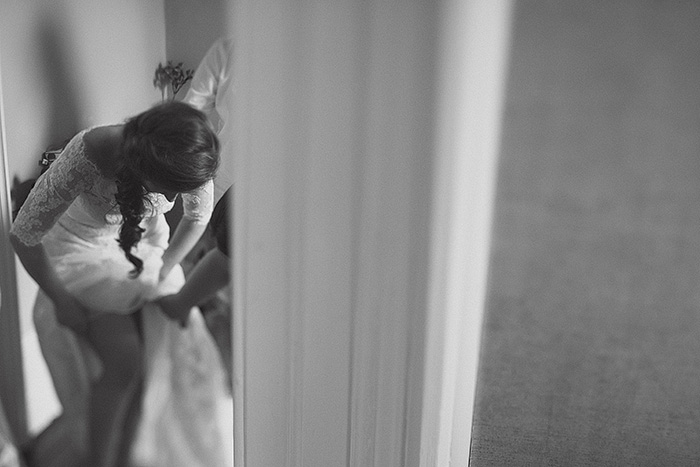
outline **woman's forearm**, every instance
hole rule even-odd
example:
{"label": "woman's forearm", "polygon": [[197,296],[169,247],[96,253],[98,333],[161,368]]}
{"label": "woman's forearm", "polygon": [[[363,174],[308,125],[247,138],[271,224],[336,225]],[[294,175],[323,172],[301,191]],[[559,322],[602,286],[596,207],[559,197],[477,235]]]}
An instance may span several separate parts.
{"label": "woman's forearm", "polygon": [[206,225],[182,218],[179,222],[168,246],[163,255],[163,268],[166,275],[175,265],[180,263],[196,244],[206,230]]}
{"label": "woman's forearm", "polygon": [[177,294],[184,306],[191,307],[199,305],[202,301],[212,296],[221,289],[229,284],[229,258],[216,248],[207,253],[195,266],[190,273],[185,284]]}
{"label": "woman's forearm", "polygon": [[178,321],[184,326],[192,308],[199,305],[205,300],[212,296],[229,283],[229,258],[216,248],[206,254],[195,266],[188,277],[186,282],[178,293],[162,297],[157,300],[163,312],[170,318]]}

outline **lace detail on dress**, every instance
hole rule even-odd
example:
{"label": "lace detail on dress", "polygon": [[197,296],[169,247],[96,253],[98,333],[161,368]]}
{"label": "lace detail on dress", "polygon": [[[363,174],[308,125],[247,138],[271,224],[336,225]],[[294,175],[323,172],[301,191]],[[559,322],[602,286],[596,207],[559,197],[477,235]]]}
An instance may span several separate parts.
{"label": "lace detail on dress", "polygon": [[27,246],[33,246],[40,243],[43,237],[54,225],[58,219],[81,193],[92,190],[96,182],[101,176],[97,166],[85,157],[85,150],[83,136],[87,129],[76,135],[68,144],[61,154],[45,173],[41,175],[21,208],[11,229],[11,233]]}
{"label": "lace detail on dress", "polygon": [[[67,210],[69,216],[76,216],[77,222],[98,228],[105,225],[116,225],[122,222],[122,216],[114,197],[116,186],[114,181],[103,176],[99,167],[85,151],[84,136],[91,129],[86,129],[76,135],[36,183],[19,212],[10,232],[24,244],[30,247],[39,244],[47,233]],[[191,192],[182,194],[183,204],[183,217],[196,223],[204,225],[208,223],[214,207],[214,188],[213,181],[209,181],[203,186]],[[175,204],[159,193],[148,193],[144,218],[150,218],[170,211]],[[71,207],[75,200],[77,206]]]}
{"label": "lace detail on dress", "polygon": [[214,206],[214,182],[211,180],[206,184],[194,191],[186,193],[182,193],[183,207],[183,218],[193,221],[198,224],[207,224],[211,217]]}
{"label": "lace detail on dress", "polygon": [[150,192],[146,194],[147,202],[145,203],[145,207],[144,218],[154,217],[160,214],[166,213],[172,209],[175,203],[167,199],[163,194],[155,192]]}

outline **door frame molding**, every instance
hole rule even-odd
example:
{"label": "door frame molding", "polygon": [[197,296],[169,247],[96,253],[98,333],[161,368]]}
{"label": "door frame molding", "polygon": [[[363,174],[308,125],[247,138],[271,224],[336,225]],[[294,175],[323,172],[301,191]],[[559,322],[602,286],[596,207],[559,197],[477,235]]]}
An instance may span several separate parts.
{"label": "door frame molding", "polygon": [[[347,199],[337,198],[338,215],[351,218],[351,246],[344,239],[329,243],[352,253],[349,266],[353,280],[347,285],[329,282],[341,296],[350,288],[348,331],[350,348],[348,366],[350,391],[332,397],[347,398],[347,457],[340,459],[327,452],[328,465],[446,465],[451,456],[454,465],[467,465],[477,367],[486,284],[492,210],[512,0],[450,0],[413,2],[406,14],[407,5],[372,0],[358,4],[350,0],[327,3],[311,0],[289,4],[267,0],[242,0],[231,6],[231,24],[235,34],[237,86],[247,92],[238,94],[232,114],[236,116],[236,149],[243,175],[236,183],[234,217],[234,387],[241,387],[236,400],[235,458],[238,466],[277,465],[294,467],[323,452],[326,434],[308,395],[319,381],[314,365],[322,347],[312,341],[319,310],[310,310],[309,287],[327,264],[309,246],[308,237],[328,241],[324,228],[337,228],[337,224],[309,212],[311,199],[323,210],[329,198],[310,198],[309,193],[336,194],[335,187],[327,186],[317,172],[321,166],[328,176],[337,175],[343,162],[318,157],[320,118],[341,119],[325,102],[336,98],[332,86],[338,86],[340,108],[347,110],[349,124],[366,123],[368,128],[339,134],[338,151],[346,150],[347,136],[362,155],[339,183],[351,187],[349,213]],[[401,244],[390,241],[402,229],[422,229],[427,216],[406,214],[400,195],[421,193],[406,182],[427,166],[432,175],[428,185],[427,238]],[[422,153],[424,165],[408,147],[409,163],[394,158],[393,147],[412,115],[428,115],[435,146]],[[419,313],[402,313],[402,305],[378,306],[389,285],[397,295],[397,303],[420,301]],[[349,82],[333,73],[347,65],[330,53],[336,46],[351,53],[340,56],[357,65]],[[390,108],[413,90],[435,89],[428,101],[410,102],[398,110]],[[408,263],[397,255],[412,254],[416,245],[430,251]],[[426,63],[435,64],[435,76],[420,71],[415,84],[411,79]],[[392,168],[406,169],[409,176],[393,178]],[[433,42],[429,48],[413,48],[427,38]],[[407,18],[416,29],[398,24]],[[396,394],[405,402],[397,410]],[[337,251],[323,243],[333,258]],[[343,44],[328,44],[328,40],[347,41]],[[338,21],[340,9],[348,16]],[[337,345],[348,345],[343,335]],[[394,74],[397,67],[408,76]]]}
{"label": "door frame molding", "polygon": [[14,251],[9,242],[9,232],[12,222],[12,215],[9,174],[7,153],[2,81],[2,54],[0,46],[0,236],[0,269],[0,284],[2,299],[0,307],[0,400],[14,437],[14,442],[19,446],[23,445],[28,439],[27,419],[21,338],[16,271],[16,263]]}

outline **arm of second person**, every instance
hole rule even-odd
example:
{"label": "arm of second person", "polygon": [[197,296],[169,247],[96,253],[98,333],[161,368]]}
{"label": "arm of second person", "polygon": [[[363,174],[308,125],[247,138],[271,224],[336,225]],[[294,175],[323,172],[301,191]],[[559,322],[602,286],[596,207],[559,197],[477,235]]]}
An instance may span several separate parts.
{"label": "arm of second person", "polygon": [[177,294],[161,297],[157,301],[164,313],[172,319],[179,321],[183,326],[186,322],[191,308],[196,306],[206,299],[212,296],[221,289],[228,285],[230,276],[229,271],[229,258],[223,254],[220,250],[215,248],[207,253],[195,266],[191,272],[185,284]]}

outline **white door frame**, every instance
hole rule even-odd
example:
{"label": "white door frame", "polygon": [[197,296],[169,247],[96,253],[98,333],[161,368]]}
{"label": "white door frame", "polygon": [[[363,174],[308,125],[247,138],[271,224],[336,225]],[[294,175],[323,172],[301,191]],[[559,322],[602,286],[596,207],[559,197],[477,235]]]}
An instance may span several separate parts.
{"label": "white door frame", "polygon": [[9,425],[13,432],[15,444],[20,445],[28,440],[26,405],[25,399],[20,324],[19,317],[15,254],[9,242],[9,232],[12,221],[12,210],[11,206],[9,172],[6,148],[5,120],[2,87],[2,70],[0,65],[0,236],[0,287],[2,291],[0,310],[0,397]]}
{"label": "white door frame", "polygon": [[[512,0],[490,0],[391,2],[238,0],[231,8],[231,22],[236,43],[234,76],[239,90],[231,112],[236,116],[236,151],[242,176],[236,183],[234,215],[234,372],[237,467],[318,465],[437,466],[467,465],[485,291],[495,175]],[[426,147],[417,134],[430,140]]]}
{"label": "white door frame", "polygon": [[432,227],[430,289],[428,307],[421,448],[421,466],[468,465],[482,328],[485,306],[495,185],[513,6],[513,1],[445,0],[441,14],[438,108],[435,160],[436,170]]}

